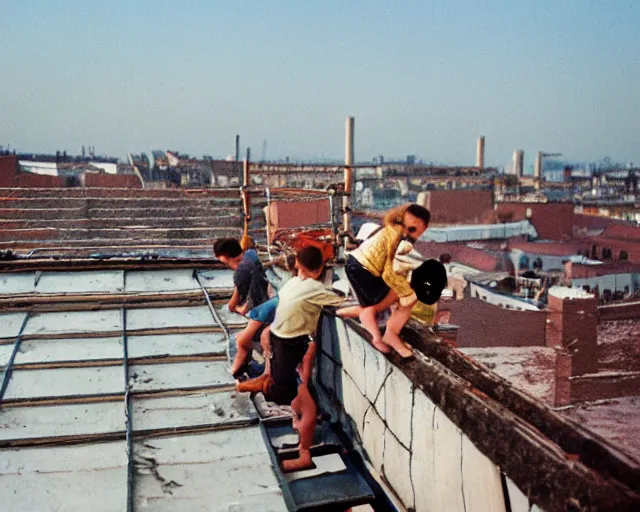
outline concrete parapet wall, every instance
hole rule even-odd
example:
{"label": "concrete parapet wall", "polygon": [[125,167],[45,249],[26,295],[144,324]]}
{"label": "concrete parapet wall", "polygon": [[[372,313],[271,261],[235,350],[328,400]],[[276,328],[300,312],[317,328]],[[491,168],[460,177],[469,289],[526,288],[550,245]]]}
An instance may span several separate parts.
{"label": "concrete parapet wall", "polygon": [[[321,404],[325,409],[334,411],[333,422],[339,422],[361,450],[363,455],[379,478],[386,482],[404,506],[417,512],[435,510],[469,510],[506,511],[505,496],[500,471],[428,397],[421,389],[417,388],[409,377],[369,344],[359,333],[333,317],[326,316],[322,319],[318,360],[317,385]],[[528,509],[528,500],[511,481],[507,497],[514,506],[518,500],[525,501]]]}
{"label": "concrete parapet wall", "polygon": [[[548,512],[568,510],[600,510],[607,507],[629,510],[640,503],[636,464],[578,426],[569,422],[446,344],[426,339],[420,329],[409,329],[402,332],[416,350],[414,360],[402,360],[394,355],[387,357],[375,350],[365,338],[360,326],[328,315],[321,319],[317,360],[316,387],[322,410],[331,411],[333,423],[339,423],[376,478],[387,486],[404,508],[416,511],[447,510],[526,511],[543,509]],[[567,377],[571,373],[570,360],[567,356],[557,371]]]}

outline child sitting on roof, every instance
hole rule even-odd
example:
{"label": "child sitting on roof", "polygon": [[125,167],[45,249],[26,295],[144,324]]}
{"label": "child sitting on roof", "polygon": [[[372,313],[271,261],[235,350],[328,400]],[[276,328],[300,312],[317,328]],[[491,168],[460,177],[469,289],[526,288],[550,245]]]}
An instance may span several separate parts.
{"label": "child sitting on roof", "polygon": [[[245,373],[252,358],[253,341],[259,336],[262,349],[266,360],[269,353],[269,332],[264,328],[272,323],[279,300],[276,296],[250,310],[247,315],[248,319],[248,323],[244,329],[235,335],[235,339],[237,352],[231,367],[231,372],[234,378],[238,379]],[[290,271],[293,276],[297,275],[297,270],[295,267],[295,257],[289,254],[284,261],[286,269]]]}
{"label": "child sitting on roof", "polygon": [[310,450],[316,423],[317,407],[309,389],[309,385],[315,357],[316,345],[312,336],[316,330],[322,306],[339,306],[345,299],[335,293],[326,289],[319,279],[323,272],[324,264],[322,253],[317,247],[307,246],[299,251],[296,260],[298,276],[291,278],[282,288],[279,293],[279,300],[274,319],[270,327],[271,361],[271,374],[237,384],[237,391],[263,391],[267,399],[281,405],[291,405],[295,415],[293,425],[300,435],[298,459],[283,461],[283,470],[288,471],[303,469],[312,466]]}
{"label": "child sitting on roof", "polygon": [[244,315],[250,310],[268,300],[268,282],[256,250],[251,248],[244,251],[239,241],[233,238],[223,238],[216,240],[213,247],[216,258],[233,270],[234,291],[228,305],[229,311]]}

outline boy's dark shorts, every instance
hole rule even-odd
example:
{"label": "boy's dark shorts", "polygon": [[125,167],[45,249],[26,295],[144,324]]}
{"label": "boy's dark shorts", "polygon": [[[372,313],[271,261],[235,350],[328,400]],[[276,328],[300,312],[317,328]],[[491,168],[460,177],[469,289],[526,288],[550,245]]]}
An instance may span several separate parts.
{"label": "boy's dark shorts", "polygon": [[370,272],[353,256],[349,255],[345,264],[345,272],[361,306],[366,307],[375,305],[382,301],[390,291],[390,289],[381,276],[375,276]]}
{"label": "boy's dark shorts", "polygon": [[274,382],[267,399],[281,405],[290,405],[297,394],[298,382],[298,375],[297,368],[307,351],[309,339],[308,335],[300,336],[293,338],[282,338],[271,332],[270,337],[272,354],[271,367],[271,374]]}

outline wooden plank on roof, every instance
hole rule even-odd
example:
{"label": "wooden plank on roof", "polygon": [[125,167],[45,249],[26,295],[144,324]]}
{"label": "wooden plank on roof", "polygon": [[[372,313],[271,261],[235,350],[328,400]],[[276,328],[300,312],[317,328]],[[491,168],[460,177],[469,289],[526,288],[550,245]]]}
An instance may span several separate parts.
{"label": "wooden plank on roof", "polygon": [[125,430],[125,412],[123,401],[110,402],[34,407],[13,407],[0,409],[0,445],[5,445],[13,441],[37,440],[59,437],[84,436],[97,436],[107,434],[118,433],[124,436]]}
{"label": "wooden plank on roof", "polygon": [[238,510],[283,511],[287,510],[277,481],[271,468],[271,462],[257,426],[239,429],[221,431],[204,434],[148,440],[134,443],[134,450],[137,473],[135,491],[135,508],[140,511],[145,507],[154,511],[195,510]]}
{"label": "wooden plank on roof", "polygon": [[124,394],[124,385],[123,370],[121,366],[105,366],[107,367],[50,369],[42,370],[14,370],[5,394],[5,400],[17,400],[38,399],[48,397],[68,397]]}
{"label": "wooden plank on roof", "polygon": [[43,273],[37,284],[35,289],[36,293],[67,293],[71,294],[76,293],[113,293],[122,292],[124,288],[124,272],[120,270],[109,271],[103,270],[103,271],[57,272],[47,272]]}
{"label": "wooden plank on roof", "polygon": [[136,398],[133,402],[133,424],[134,432],[209,425],[216,426],[234,425],[240,422],[254,422],[257,418],[257,414],[247,394],[239,394],[234,391],[222,391],[224,392],[200,393],[177,397],[159,398]]}
{"label": "wooden plank on roof", "polygon": [[18,512],[61,510],[89,510],[93,512],[122,512],[126,511],[127,485],[127,459],[125,442],[115,442],[63,447],[8,449],[0,451],[0,500],[3,510]]}
{"label": "wooden plank on roof", "polygon": [[193,362],[166,364],[135,365],[130,367],[129,374],[132,380],[131,389],[138,392],[177,389],[211,388],[228,386],[234,383],[228,364],[221,361]]}

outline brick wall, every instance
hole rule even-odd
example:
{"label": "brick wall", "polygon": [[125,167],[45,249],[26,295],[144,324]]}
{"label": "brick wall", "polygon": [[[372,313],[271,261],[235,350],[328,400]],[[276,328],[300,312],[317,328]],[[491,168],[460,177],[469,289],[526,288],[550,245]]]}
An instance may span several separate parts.
{"label": "brick wall", "polygon": [[105,188],[143,188],[138,177],[134,175],[98,173],[91,172],[84,172],[81,179],[84,187]]}
{"label": "brick wall", "polygon": [[503,261],[500,254],[493,253],[480,249],[469,247],[464,243],[455,243],[451,242],[447,243],[428,242],[418,241],[415,246],[419,253],[427,257],[438,258],[441,254],[446,253],[450,254],[452,263],[456,262],[467,265],[482,271],[490,272],[498,270],[503,270],[502,266]]}
{"label": "brick wall", "polygon": [[64,178],[58,176],[42,175],[29,172],[20,172],[17,157],[13,155],[0,156],[0,188],[4,187],[8,188],[17,187],[27,188],[28,187],[62,187],[66,184]]}
{"label": "brick wall", "polygon": [[498,219],[504,218],[510,221],[519,221],[527,219],[527,210],[531,210],[531,216],[528,220],[532,223],[538,233],[540,239],[560,240],[573,237],[574,216],[572,203],[515,203],[505,202],[503,203],[496,203],[496,215]]}
{"label": "brick wall", "polygon": [[15,175],[17,171],[17,167],[18,165],[16,156],[0,156],[0,187],[13,187],[15,183]]}
{"label": "brick wall", "polygon": [[431,222],[435,224],[476,224],[493,223],[494,219],[493,200],[493,193],[489,190],[432,190],[422,192],[418,199],[418,203],[429,209],[432,216]]}
{"label": "brick wall", "polygon": [[475,298],[465,298],[464,300],[452,302],[450,306],[451,310],[450,322],[459,326],[456,341],[459,346],[464,347],[537,346],[544,346],[547,313],[542,311],[516,311],[508,310]]}
{"label": "brick wall", "polygon": [[572,356],[572,376],[597,372],[598,368],[597,338],[598,311],[596,298],[582,299],[564,299],[554,296],[550,292],[548,306],[549,314],[546,335],[546,345],[552,347],[562,347],[567,349]]}

